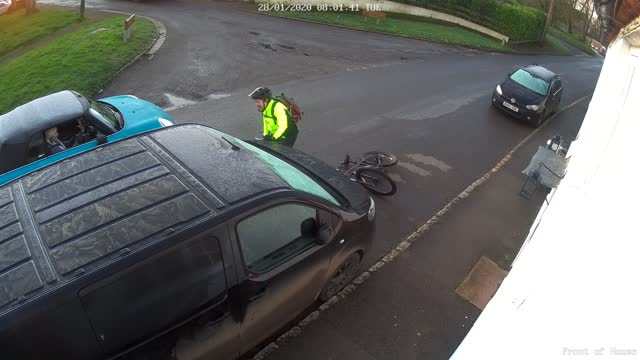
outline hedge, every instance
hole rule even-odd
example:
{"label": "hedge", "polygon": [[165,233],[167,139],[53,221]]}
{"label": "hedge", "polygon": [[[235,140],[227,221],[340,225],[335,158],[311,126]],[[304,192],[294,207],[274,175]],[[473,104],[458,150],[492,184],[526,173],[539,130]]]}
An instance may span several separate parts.
{"label": "hedge", "polygon": [[395,0],[397,1],[452,14],[478,24],[482,25],[509,36],[511,41],[536,40],[541,38],[546,18],[545,13],[540,10],[524,6],[512,1],[505,2],[498,0]]}

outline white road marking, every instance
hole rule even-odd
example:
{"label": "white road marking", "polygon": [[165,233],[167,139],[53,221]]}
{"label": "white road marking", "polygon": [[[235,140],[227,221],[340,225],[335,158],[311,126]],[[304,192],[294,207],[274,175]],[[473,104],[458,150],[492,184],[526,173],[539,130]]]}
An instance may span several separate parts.
{"label": "white road marking", "polygon": [[417,175],[425,177],[427,176],[431,176],[432,174],[431,172],[413,164],[400,161],[399,161],[397,165],[406,169],[413,173],[417,174]]}
{"label": "white road marking", "polygon": [[406,156],[413,160],[413,161],[421,163],[425,165],[432,166],[437,168],[445,173],[452,169],[452,167],[446,163],[431,156],[427,156],[423,154],[407,154]]}
{"label": "white road marking", "polygon": [[399,174],[390,172],[388,175],[394,182],[399,183],[407,183]]}

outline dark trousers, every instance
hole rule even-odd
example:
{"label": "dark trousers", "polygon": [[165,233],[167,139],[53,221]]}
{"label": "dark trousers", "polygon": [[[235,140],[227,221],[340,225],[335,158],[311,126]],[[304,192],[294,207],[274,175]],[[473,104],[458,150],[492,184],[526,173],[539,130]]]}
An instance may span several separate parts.
{"label": "dark trousers", "polygon": [[292,148],[295,143],[298,135],[298,132],[294,132],[294,133],[288,135],[284,138],[282,138],[275,141],[278,142],[278,143]]}

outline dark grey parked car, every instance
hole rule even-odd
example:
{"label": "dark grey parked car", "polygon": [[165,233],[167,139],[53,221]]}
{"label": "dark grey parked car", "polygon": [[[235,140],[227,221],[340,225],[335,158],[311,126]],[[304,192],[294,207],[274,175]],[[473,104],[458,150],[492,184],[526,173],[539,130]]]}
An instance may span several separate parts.
{"label": "dark grey parked car", "polygon": [[272,144],[248,143],[201,125],[180,125],[109,143],[48,166],[0,187],[0,347],[3,359],[80,359],[125,358],[232,359],[255,347],[320,298],[326,301],[349,282],[369,247],[374,229],[375,206],[365,190],[327,165],[299,151]]}
{"label": "dark grey parked car", "polygon": [[536,127],[540,126],[551,114],[557,112],[559,108],[563,90],[562,81],[558,75],[543,67],[538,65],[527,65],[510,74],[507,78],[495,88],[492,97],[492,104],[512,116],[525,121]]}

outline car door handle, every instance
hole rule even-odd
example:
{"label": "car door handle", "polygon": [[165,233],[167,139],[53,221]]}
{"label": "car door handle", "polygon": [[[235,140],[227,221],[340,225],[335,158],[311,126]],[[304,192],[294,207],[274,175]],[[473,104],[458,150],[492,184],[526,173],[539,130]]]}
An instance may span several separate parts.
{"label": "car door handle", "polygon": [[206,323],[206,326],[209,327],[215,326],[223,322],[230,314],[231,313],[226,312],[219,315],[219,316],[211,320]]}

